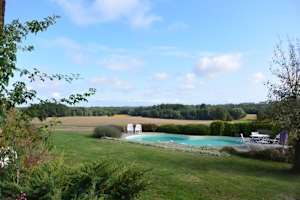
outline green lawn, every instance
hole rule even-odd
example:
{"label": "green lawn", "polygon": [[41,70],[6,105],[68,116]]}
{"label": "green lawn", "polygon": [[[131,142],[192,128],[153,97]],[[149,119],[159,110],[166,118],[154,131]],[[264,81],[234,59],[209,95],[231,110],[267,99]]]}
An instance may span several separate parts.
{"label": "green lawn", "polygon": [[141,199],[150,199],[148,200],[162,199],[166,200],[171,199],[195,200],[206,199],[230,200],[247,199],[251,200],[256,199],[300,199],[300,177],[289,173],[288,170],[290,166],[282,163],[259,161],[232,156],[224,158],[213,157],[209,156],[202,156],[196,153],[187,153],[123,142],[94,139],[85,134],[81,134],[69,132],[59,132],[54,134],[54,142],[56,147],[56,151],[64,153],[65,161],[73,166],[80,163],[103,159],[111,159],[121,164],[130,165],[133,163],[147,169],[151,169],[147,177],[151,183],[147,191],[143,193]]}

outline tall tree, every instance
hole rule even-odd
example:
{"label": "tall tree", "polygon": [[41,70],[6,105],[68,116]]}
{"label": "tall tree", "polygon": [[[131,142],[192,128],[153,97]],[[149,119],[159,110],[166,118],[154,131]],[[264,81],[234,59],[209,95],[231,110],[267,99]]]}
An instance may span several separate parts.
{"label": "tall tree", "polygon": [[299,40],[288,40],[286,46],[281,42],[277,45],[274,52],[273,63],[271,67],[271,72],[275,75],[275,79],[268,82],[269,92],[269,99],[271,103],[273,110],[273,120],[284,130],[289,131],[290,140],[293,144],[295,152],[293,169],[300,174],[300,45]]}
{"label": "tall tree", "polygon": [[0,9],[1,7],[0,12],[1,12],[0,15],[0,30],[2,30],[4,25],[5,10],[5,2],[6,4],[5,0],[0,0]]}
{"label": "tall tree", "polygon": [[[33,89],[29,89],[28,84],[37,81],[43,82],[48,81],[63,80],[69,83],[80,78],[78,74],[65,75],[61,74],[49,74],[42,72],[35,68],[31,70],[19,68],[17,65],[17,56],[18,50],[31,52],[34,49],[32,45],[24,45],[24,41],[31,35],[36,35],[41,32],[45,31],[51,26],[56,23],[58,16],[47,17],[42,20],[33,20],[22,23],[18,20],[14,20],[10,23],[3,24],[4,10],[4,1],[0,0],[2,6],[1,10],[2,22],[2,28],[0,31],[0,147],[6,149],[14,149],[9,153],[16,152],[12,163],[16,176],[16,183],[18,184],[21,170],[33,164],[39,164],[42,159],[48,157],[42,155],[49,150],[50,129],[44,127],[35,129],[31,124],[32,118],[31,114],[16,108],[22,105],[30,104],[37,102],[43,104],[51,102],[54,103],[62,103],[72,105],[83,101],[87,101],[87,98],[95,93],[95,88],[90,88],[86,93],[72,94],[68,97],[60,99],[46,99],[38,96],[38,92]],[[5,160],[7,155],[0,154],[0,161]],[[1,193],[2,188],[0,188]]]}

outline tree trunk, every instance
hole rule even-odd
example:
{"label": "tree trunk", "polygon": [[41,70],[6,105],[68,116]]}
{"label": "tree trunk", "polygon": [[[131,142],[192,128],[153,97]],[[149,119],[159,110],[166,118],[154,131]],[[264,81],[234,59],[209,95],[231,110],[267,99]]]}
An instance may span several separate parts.
{"label": "tree trunk", "polygon": [[293,168],[295,172],[300,173],[300,137],[296,143],[295,148],[295,153],[294,164]]}
{"label": "tree trunk", "polygon": [[0,30],[2,30],[4,25],[5,11],[5,2],[6,4],[5,0],[0,0]]}

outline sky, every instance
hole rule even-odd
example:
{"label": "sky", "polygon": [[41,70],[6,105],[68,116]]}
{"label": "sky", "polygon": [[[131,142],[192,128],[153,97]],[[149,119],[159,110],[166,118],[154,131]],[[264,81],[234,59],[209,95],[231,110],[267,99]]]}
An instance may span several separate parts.
{"label": "sky", "polygon": [[60,82],[35,83],[30,86],[38,91],[41,96],[60,98],[72,93],[83,92],[91,88],[96,88],[97,92],[85,106],[130,106],[151,105],[163,103],[205,104],[217,104],[266,101],[267,97],[267,89],[264,83],[273,78],[269,69],[275,45],[282,39],[300,37],[300,2],[296,0],[225,0],[116,0],[7,0],[6,17],[6,24],[15,19],[25,20],[40,19],[52,15],[60,15],[60,20],[46,32],[28,37],[26,43],[35,45],[35,52],[19,52],[17,64],[21,68],[31,68],[36,67],[43,71],[50,73],[79,73],[83,78],[71,84]]}

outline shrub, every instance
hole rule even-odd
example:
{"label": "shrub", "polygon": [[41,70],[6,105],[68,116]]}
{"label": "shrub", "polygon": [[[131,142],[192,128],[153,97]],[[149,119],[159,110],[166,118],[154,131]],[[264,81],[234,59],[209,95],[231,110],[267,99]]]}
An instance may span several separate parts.
{"label": "shrub", "polygon": [[260,134],[264,134],[273,136],[273,134],[272,130],[260,129],[257,130]]}
{"label": "shrub", "polygon": [[243,133],[245,137],[249,137],[251,133],[252,129],[252,123],[236,123],[236,126],[240,127],[239,128],[239,133]]}
{"label": "shrub", "polygon": [[143,132],[156,132],[158,128],[158,125],[154,124],[142,124],[142,128]]}
{"label": "shrub", "polygon": [[171,124],[167,124],[169,125],[162,125],[158,127],[157,132],[170,133],[178,133],[182,132],[180,130],[180,126]]}
{"label": "shrub", "polygon": [[185,125],[181,126],[180,130],[182,131],[179,131],[183,134],[194,135],[208,135],[210,134],[210,130],[208,126],[199,124],[191,124],[189,125]]}
{"label": "shrub", "polygon": [[225,126],[224,127],[224,122],[222,121],[215,121],[217,122],[212,122],[210,125],[210,133],[213,135],[223,135]]}
{"label": "shrub", "polygon": [[239,136],[240,133],[243,133],[245,137],[249,137],[252,131],[260,131],[261,133],[268,134],[274,137],[274,134],[279,132],[277,128],[270,123],[263,122],[241,123],[232,123],[221,121],[215,121],[210,124],[210,126],[203,125],[199,124],[179,125],[170,124],[166,125],[162,125],[158,127],[156,125],[148,124],[143,124],[143,131],[150,132],[160,132],[180,134],[197,135],[213,135],[234,136]]}
{"label": "shrub", "polygon": [[267,134],[273,136],[277,134],[279,132],[277,127],[274,126],[270,123],[266,122],[262,122],[242,123],[230,123],[221,121],[218,121],[211,123],[210,128],[211,134],[214,135],[236,136],[237,136],[241,133],[243,133],[245,137],[249,137],[252,131],[258,131],[264,134]]}
{"label": "shrub", "polygon": [[224,123],[224,130],[222,135],[227,136],[235,136],[239,134],[239,126],[238,124],[230,123]]}
{"label": "shrub", "polygon": [[231,147],[225,147],[221,150],[223,151],[231,154],[236,155],[243,157],[256,159],[263,160],[267,160],[281,162],[287,162],[291,163],[293,160],[293,151],[290,149],[283,152],[281,148],[274,149],[256,150],[252,150],[248,152],[242,152],[238,151]]}
{"label": "shrub", "polygon": [[171,133],[178,134],[195,135],[208,135],[210,134],[210,130],[209,126],[205,125],[198,124],[180,125],[176,125],[171,124],[167,125],[162,125],[158,127],[156,131],[158,132]]}
{"label": "shrub", "polygon": [[258,122],[253,122],[253,128],[252,126],[253,131],[258,130],[272,130],[273,128],[273,127],[272,123],[268,122],[262,122],[256,121]]}
{"label": "shrub", "polygon": [[144,190],[148,183],[146,182],[144,177],[145,171],[141,170],[136,170],[135,168],[114,167],[107,162],[93,162],[78,168],[72,168],[64,166],[60,163],[55,162],[51,163],[45,164],[31,170],[26,171],[22,177],[21,181],[18,185],[8,179],[0,179],[0,196],[4,199],[17,199],[22,192],[28,199],[68,200],[73,199],[83,200],[90,199],[105,199],[116,200],[123,199],[130,200],[139,196],[140,192]]}
{"label": "shrub", "polygon": [[122,132],[125,132],[126,128],[127,127],[116,125],[108,125],[109,127],[113,127],[117,129]]}
{"label": "shrub", "polygon": [[118,129],[114,127],[110,126],[99,126],[95,128],[93,134],[91,135],[95,138],[100,138],[107,137],[118,138],[122,136],[122,132]]}

